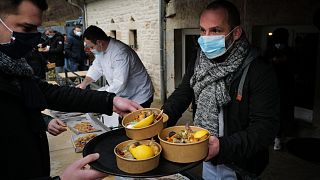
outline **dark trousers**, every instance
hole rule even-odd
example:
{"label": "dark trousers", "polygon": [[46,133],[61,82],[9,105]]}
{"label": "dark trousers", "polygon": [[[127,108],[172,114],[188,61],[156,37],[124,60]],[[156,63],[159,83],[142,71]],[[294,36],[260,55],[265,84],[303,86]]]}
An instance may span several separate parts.
{"label": "dark trousers", "polygon": [[145,102],[141,104],[140,105],[144,108],[150,108],[151,104],[153,101],[153,96],[150,98]]}

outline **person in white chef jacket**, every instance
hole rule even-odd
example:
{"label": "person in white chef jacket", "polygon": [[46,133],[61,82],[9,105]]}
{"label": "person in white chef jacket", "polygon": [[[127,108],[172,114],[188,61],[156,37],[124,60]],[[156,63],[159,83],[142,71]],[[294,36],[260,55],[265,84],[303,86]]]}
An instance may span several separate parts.
{"label": "person in white chef jacket", "polygon": [[89,69],[84,80],[77,87],[84,89],[91,83],[97,81],[102,76],[106,77],[107,85],[101,89],[103,90],[114,93],[118,96],[130,99],[138,103],[145,108],[149,108],[153,100],[153,95],[154,91],[151,79],[147,72],[147,71],[140,59],[134,50],[124,43],[108,36],[106,34],[101,28],[92,25],[87,28],[83,34],[84,41],[87,48],[91,48],[92,53],[95,55],[95,59]]}

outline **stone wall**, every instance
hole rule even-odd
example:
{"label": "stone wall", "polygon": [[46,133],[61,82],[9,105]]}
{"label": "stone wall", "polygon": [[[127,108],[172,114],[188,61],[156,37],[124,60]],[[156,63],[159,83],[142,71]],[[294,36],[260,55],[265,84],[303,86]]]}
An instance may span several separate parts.
{"label": "stone wall", "polygon": [[199,28],[199,15],[202,9],[206,7],[207,4],[211,2],[211,0],[196,0],[198,1],[190,0],[172,0],[167,4],[166,23],[166,45],[165,43],[166,50],[166,54],[167,72],[166,76],[167,88],[167,92],[169,96],[175,89],[175,68],[182,68],[180,67],[176,67],[174,63],[175,59],[174,44],[175,37],[174,32],[177,29],[195,29]]}
{"label": "stone wall", "polygon": [[[138,47],[137,52],[150,74],[155,87],[156,93],[155,98],[160,98],[160,77],[159,32],[159,13],[158,0],[92,0],[87,2],[87,20],[88,24],[96,25],[102,28],[109,34],[110,30],[116,30],[118,39],[126,43],[130,42],[128,35],[130,29],[137,29],[137,35]],[[320,7],[320,0],[297,0],[293,1],[289,0],[232,0],[239,9],[244,29],[249,39],[252,40],[252,29],[256,26],[312,26],[312,17],[316,9]],[[165,29],[165,56],[166,64],[165,71],[166,73],[165,82],[167,86],[167,94],[169,95],[174,91],[175,85],[175,69],[180,67],[175,66],[175,52],[174,47],[175,43],[175,30],[191,29],[195,29],[199,28],[199,15],[202,9],[213,0],[171,0],[165,6],[166,10]]]}

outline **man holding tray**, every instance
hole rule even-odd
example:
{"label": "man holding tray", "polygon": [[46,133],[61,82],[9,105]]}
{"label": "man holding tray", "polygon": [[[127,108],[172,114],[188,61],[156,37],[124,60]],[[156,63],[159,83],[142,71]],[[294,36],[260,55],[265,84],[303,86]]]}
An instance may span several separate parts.
{"label": "man holding tray", "polygon": [[113,93],[84,90],[78,88],[64,87],[48,84],[47,82],[34,78],[32,69],[27,63],[24,57],[34,47],[39,43],[40,35],[37,31],[37,27],[41,25],[41,21],[42,14],[48,7],[45,0],[9,0],[5,1],[0,1],[0,112],[4,130],[3,145],[6,149],[5,154],[7,170],[7,174],[4,179],[58,179],[67,180],[98,179],[107,175],[92,169],[84,169],[85,165],[99,158],[99,154],[91,154],[79,160],[72,164],[64,171],[60,177],[50,178],[50,163],[49,150],[44,120],[42,119],[41,110],[48,108],[55,110],[69,112],[73,111],[80,112],[95,112],[111,115],[113,111],[123,115],[128,112],[136,110],[142,106],[130,100],[118,97]]}
{"label": "man holding tray", "polygon": [[163,107],[164,111],[169,117],[168,125],[174,125],[193,100],[194,124],[210,131],[211,135],[209,142],[209,152],[205,162],[203,164],[203,179],[238,179],[257,178],[265,168],[268,162],[268,146],[272,144],[279,127],[279,101],[277,83],[271,64],[268,64],[259,58],[259,54],[251,47],[240,24],[240,15],[238,10],[231,2],[224,0],[216,0],[208,5],[201,13],[200,18],[201,37],[197,40],[202,50],[198,53],[197,59],[190,64],[181,84],[171,95]]}

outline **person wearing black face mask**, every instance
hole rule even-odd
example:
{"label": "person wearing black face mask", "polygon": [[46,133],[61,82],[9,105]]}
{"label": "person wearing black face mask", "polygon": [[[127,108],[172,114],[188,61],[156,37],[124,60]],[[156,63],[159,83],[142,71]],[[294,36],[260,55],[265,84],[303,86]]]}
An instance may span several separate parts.
{"label": "person wearing black face mask", "polygon": [[[41,36],[42,35],[38,32],[34,33],[24,33],[12,31],[3,21],[0,17],[0,23],[11,33],[11,37],[9,42],[0,43],[0,47],[2,51],[12,58],[15,59],[19,59],[23,57],[35,47],[39,43]],[[16,49],[21,49],[17,53]]]}
{"label": "person wearing black face mask", "polygon": [[[36,46],[39,36],[37,32],[37,27],[41,25],[42,12],[47,9],[47,4],[45,0],[8,0],[4,1],[0,1],[0,16],[1,20],[0,25],[0,109],[1,119],[5,122],[4,127],[15,130],[3,134],[4,142],[2,147],[5,148],[6,158],[5,165],[7,174],[2,176],[2,179],[36,179],[38,180],[59,179],[59,177],[50,178],[50,163],[49,150],[46,132],[46,127],[41,112],[45,108],[69,112],[94,112],[112,115],[113,111],[123,115],[130,111],[133,111],[143,107],[130,100],[115,96],[113,93],[92,91],[69,87],[61,87],[53,85],[34,77],[32,68],[28,64],[24,57],[32,48]],[[93,161],[99,159],[99,154],[91,154],[71,164],[60,176],[61,180],[83,180],[98,179],[107,175],[91,169],[85,169],[84,166]]]}

